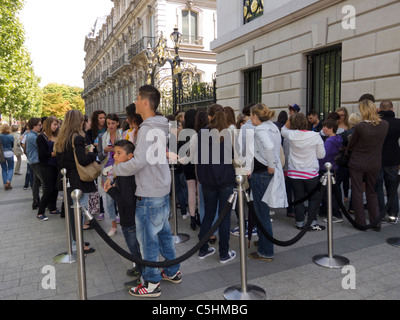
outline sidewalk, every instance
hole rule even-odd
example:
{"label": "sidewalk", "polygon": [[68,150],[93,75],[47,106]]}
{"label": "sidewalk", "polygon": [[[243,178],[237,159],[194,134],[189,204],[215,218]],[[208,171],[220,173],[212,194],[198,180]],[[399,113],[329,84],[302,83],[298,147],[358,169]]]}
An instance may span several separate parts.
{"label": "sidewalk", "polygon": [[[356,289],[344,289],[341,283],[348,284],[350,275],[340,269],[329,269],[318,266],[312,262],[313,256],[327,253],[327,232],[309,232],[299,242],[289,247],[275,247],[275,258],[273,262],[261,262],[247,259],[248,283],[256,285],[266,290],[266,300],[331,300],[400,299],[400,249],[387,244],[386,239],[393,237],[400,237],[400,225],[383,224],[381,232],[369,231],[364,232],[354,229],[346,219],[343,223],[334,224],[333,234],[334,240],[334,253],[348,258],[355,271]],[[54,264],[53,257],[67,250],[64,218],[47,214],[49,221],[40,221],[36,219],[36,211],[31,210],[32,196],[31,189],[23,190],[24,175],[14,177],[12,182],[13,190],[7,191],[0,187],[0,300],[78,300],[78,284],[77,263],[69,264]],[[220,264],[218,260],[218,244],[216,243],[217,253],[201,262],[196,254],[180,264],[183,278],[182,284],[161,283],[162,296],[156,300],[224,300],[223,293],[227,287],[241,283],[239,238],[231,235],[230,246],[238,254],[235,260],[225,265]],[[88,300],[135,300],[124,287],[123,283],[130,280],[125,271],[133,266],[131,262],[121,257],[104,242],[94,230],[84,231],[84,240],[89,242],[97,250],[85,258]],[[294,226],[294,220],[287,217],[281,209],[273,217],[274,238],[284,241],[291,239],[298,231]],[[198,242],[198,227],[195,232],[190,229],[190,219],[186,220],[178,218],[179,233],[190,234],[190,240],[176,245],[177,256],[184,254]],[[118,233],[113,238],[121,247],[126,248],[122,233],[118,226]],[[55,270],[55,288],[44,289],[51,283],[51,270]],[[101,224],[107,232],[112,224],[105,219]],[[236,215],[232,212],[232,228],[237,224]],[[253,237],[249,252],[256,251],[253,242],[258,237]],[[21,172],[26,173],[26,160],[21,167]]]}

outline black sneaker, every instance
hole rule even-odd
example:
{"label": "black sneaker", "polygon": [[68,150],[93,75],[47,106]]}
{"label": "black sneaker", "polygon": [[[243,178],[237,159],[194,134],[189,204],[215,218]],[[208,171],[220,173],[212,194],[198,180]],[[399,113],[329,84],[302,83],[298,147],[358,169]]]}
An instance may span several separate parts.
{"label": "black sneaker", "polygon": [[135,268],[137,267],[133,267],[133,268],[127,270],[126,274],[131,277],[138,278],[141,276],[140,272]]}
{"label": "black sneaker", "polygon": [[150,298],[155,297],[159,297],[161,294],[160,283],[155,283],[147,282],[144,284],[140,283],[138,286],[129,290],[129,294],[136,297],[148,297]]}
{"label": "black sneaker", "polygon": [[202,260],[209,256],[213,255],[216,251],[216,249],[212,247],[209,247],[206,253],[199,253],[198,256],[199,259]]}
{"label": "black sneaker", "polygon": [[137,279],[130,281],[124,283],[124,286],[129,289],[134,288],[141,284],[141,282],[140,278],[137,278]]}

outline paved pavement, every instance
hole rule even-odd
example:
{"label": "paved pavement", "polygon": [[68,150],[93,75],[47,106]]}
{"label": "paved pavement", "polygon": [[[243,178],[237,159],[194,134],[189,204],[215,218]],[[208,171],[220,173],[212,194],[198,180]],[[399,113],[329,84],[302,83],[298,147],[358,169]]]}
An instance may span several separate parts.
{"label": "paved pavement", "polygon": [[[353,228],[347,220],[334,226],[334,253],[349,258],[352,268],[344,270],[320,267],[311,261],[314,255],[327,253],[327,232],[309,232],[297,243],[288,247],[275,247],[275,259],[271,262],[261,262],[247,259],[247,282],[265,289],[267,300],[385,300],[400,299],[400,249],[387,244],[386,240],[391,237],[400,237],[400,225],[383,224],[381,232],[369,231],[363,232]],[[32,200],[31,189],[23,190],[24,175],[14,177],[11,191],[0,190],[0,300],[78,300],[78,281],[77,264],[54,264],[53,257],[67,250],[65,227],[65,221],[58,216],[49,216],[49,221],[39,221],[31,207]],[[224,265],[219,263],[217,254],[201,261],[194,255],[181,264],[183,279],[182,284],[162,283],[162,296],[157,300],[181,300],[214,301],[224,300],[223,294],[226,288],[240,283],[239,238],[231,236],[230,245],[238,254],[235,260]],[[103,241],[94,230],[84,231],[84,241],[89,241],[96,251],[86,257],[87,296],[91,300],[134,300],[123,286],[124,282],[130,280],[125,271],[132,266],[131,262],[120,256]],[[278,211],[273,217],[274,236],[280,240],[289,240],[299,231],[294,228],[294,221]],[[188,220],[179,219],[179,232],[189,234],[191,240],[176,245],[177,256],[184,254],[198,242],[198,230],[191,231]],[[114,239],[121,247],[126,247],[120,228]],[[110,226],[110,222],[106,220],[100,223],[107,232]],[[237,224],[236,216],[232,212],[232,227]],[[26,171],[25,159],[22,166],[22,172]],[[252,243],[249,252],[256,250]]]}

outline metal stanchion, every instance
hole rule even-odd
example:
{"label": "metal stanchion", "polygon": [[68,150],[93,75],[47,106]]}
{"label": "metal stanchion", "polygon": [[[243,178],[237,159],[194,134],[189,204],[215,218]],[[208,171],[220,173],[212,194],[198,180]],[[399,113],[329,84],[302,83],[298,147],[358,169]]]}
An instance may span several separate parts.
{"label": "metal stanchion", "polygon": [[333,269],[334,268],[341,268],[350,263],[350,262],[347,258],[340,256],[333,255],[333,241],[332,224],[333,226],[332,217],[332,184],[333,180],[331,171],[333,166],[329,162],[325,164],[327,171],[326,175],[327,179],[322,182],[327,183],[328,217],[328,251],[328,255],[317,255],[313,257],[313,262],[320,266]]}
{"label": "metal stanchion", "polygon": [[[387,242],[388,244],[398,248],[400,248],[400,237],[395,237],[387,239]],[[398,174],[400,177],[400,171],[399,169]],[[397,190],[396,191],[397,193]]]}
{"label": "metal stanchion", "polygon": [[241,284],[232,286],[227,288],[224,292],[224,298],[227,300],[264,300],[266,297],[266,292],[261,288],[251,284],[247,284],[247,261],[245,231],[244,203],[244,192],[243,188],[244,178],[243,176],[237,176],[236,181],[238,185],[237,192],[238,196],[239,214],[239,230],[240,252],[241,281]]}
{"label": "metal stanchion", "polygon": [[172,196],[172,204],[173,224],[173,230],[174,228],[173,234],[174,242],[177,243],[182,243],[188,241],[191,237],[187,234],[178,233],[177,217],[176,210],[176,200],[175,179],[175,169],[174,165],[170,165],[171,171],[171,176]]}
{"label": "metal stanchion", "polygon": [[86,279],[85,265],[84,256],[84,245],[83,238],[82,221],[82,217],[81,210],[82,206],[78,203],[82,196],[82,190],[76,189],[71,192],[71,197],[74,201],[74,205],[72,207],[74,208],[75,228],[76,240],[78,272],[79,300],[87,300]]}
{"label": "metal stanchion", "polygon": [[72,250],[72,244],[70,217],[69,212],[67,192],[67,180],[66,175],[67,171],[64,167],[62,170],[61,168],[61,173],[63,176],[62,180],[63,182],[63,191],[64,205],[65,217],[65,221],[67,240],[67,252],[61,253],[57,255],[52,259],[56,263],[66,263],[70,264],[76,262],[76,254],[77,253]]}

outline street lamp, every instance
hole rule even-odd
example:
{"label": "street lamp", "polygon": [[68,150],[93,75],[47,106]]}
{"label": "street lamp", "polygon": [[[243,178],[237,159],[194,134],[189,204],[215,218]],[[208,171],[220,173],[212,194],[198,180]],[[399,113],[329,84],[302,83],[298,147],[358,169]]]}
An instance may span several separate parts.
{"label": "street lamp", "polygon": [[154,85],[154,75],[155,67],[161,67],[168,61],[171,66],[172,75],[173,107],[173,113],[176,112],[179,101],[181,101],[182,91],[182,81],[181,64],[182,60],[179,56],[179,49],[181,42],[182,38],[182,34],[179,32],[176,26],[170,36],[174,46],[175,55],[173,59],[170,54],[165,50],[166,38],[165,39],[161,33],[160,39],[154,51],[149,44],[145,53],[147,60],[148,65],[147,72],[147,83]]}
{"label": "street lamp", "polygon": [[170,37],[173,42],[174,46],[175,52],[176,57],[179,57],[178,50],[179,50],[182,38],[182,34],[179,32],[177,27],[175,26],[174,30],[171,34]]}

